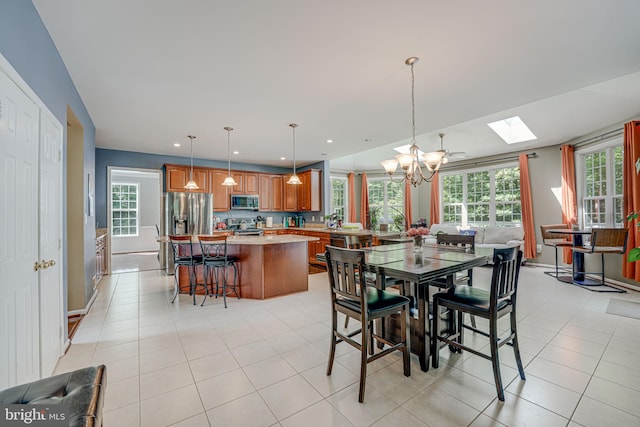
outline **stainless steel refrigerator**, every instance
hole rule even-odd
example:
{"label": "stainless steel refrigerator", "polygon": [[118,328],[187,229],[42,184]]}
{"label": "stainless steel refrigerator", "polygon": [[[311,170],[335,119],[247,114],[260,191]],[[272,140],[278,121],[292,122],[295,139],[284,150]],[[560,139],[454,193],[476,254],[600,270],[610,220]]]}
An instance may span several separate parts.
{"label": "stainless steel refrigerator", "polygon": [[[161,227],[160,232],[161,236],[178,235],[187,235],[208,234],[212,234],[213,206],[213,194],[201,193],[173,192],[163,193]],[[160,249],[160,260],[161,268],[168,274],[174,274],[173,256],[171,245],[167,242],[162,242]]]}

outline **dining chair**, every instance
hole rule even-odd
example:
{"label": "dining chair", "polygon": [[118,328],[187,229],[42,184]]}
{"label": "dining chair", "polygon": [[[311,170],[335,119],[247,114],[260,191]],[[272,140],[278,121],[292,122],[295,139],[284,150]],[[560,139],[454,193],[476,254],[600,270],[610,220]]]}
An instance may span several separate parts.
{"label": "dining chair", "polygon": [[[360,351],[360,382],[358,400],[361,404],[364,400],[367,371],[367,364],[395,351],[402,351],[404,376],[410,376],[409,299],[401,295],[389,292],[370,285],[363,275],[367,269],[364,260],[364,251],[328,246],[325,253],[331,291],[332,325],[332,333],[327,372],[331,376],[337,343],[346,342]],[[400,338],[397,342],[391,342],[374,331],[374,320],[388,317],[399,312],[403,320],[401,327]],[[343,333],[338,329],[338,312],[360,321],[360,329]],[[387,348],[376,348],[374,341],[385,344]],[[380,282],[383,278],[383,272],[378,272],[377,277]],[[360,340],[353,338],[360,334]]]}
{"label": "dining chair", "polygon": [[542,240],[543,238],[543,244],[548,247],[553,247],[555,250],[555,271],[545,271],[544,273],[553,277],[558,278],[559,274],[558,248],[570,247],[573,245],[572,240],[572,236],[569,234],[563,234],[551,233],[547,230],[562,229],[570,229],[570,224],[555,224],[551,225],[540,225]]}
{"label": "dining chair", "polygon": [[625,293],[626,291],[610,285],[605,282],[605,254],[625,254],[628,237],[628,229],[624,228],[593,228],[591,234],[590,243],[587,245],[571,247],[572,251],[587,254],[595,254],[599,253],[601,256],[601,270],[597,272],[577,271],[574,262],[572,266],[573,276],[577,274],[599,274],[602,281],[594,283],[579,283],[574,280],[573,284],[584,287],[590,291],[599,292],[606,292]]}
{"label": "dining chair", "polygon": [[[216,236],[206,235],[199,235],[198,238],[200,243],[202,254],[203,273],[205,284],[211,283],[211,291],[208,295],[218,297],[219,293],[219,286],[222,281],[222,293],[225,309],[227,305],[226,297],[230,288],[239,300],[240,296],[237,290],[237,278],[238,274],[237,263],[238,259],[234,256],[228,255],[227,235]],[[234,279],[230,287],[228,280],[228,269],[233,267],[234,273]],[[213,287],[215,282],[215,292]]]}
{"label": "dining chair", "polygon": [[[520,266],[523,253],[516,247],[501,249],[494,249],[493,262],[493,270],[489,291],[465,285],[458,285],[433,295],[432,345],[432,366],[438,369],[440,342],[444,342],[454,351],[467,351],[486,359],[491,360],[497,394],[500,401],[504,401],[504,393],[501,376],[498,352],[499,348],[506,344],[510,344],[513,348],[515,358],[521,380],[526,380],[520,355],[516,325],[516,301]],[[484,353],[464,345],[463,334],[465,328],[489,338],[490,344],[490,354]],[[488,320],[489,332],[462,324],[462,317],[465,312]],[[439,325],[438,319],[441,307],[449,309],[451,313],[448,330],[454,333],[448,336],[440,336],[438,331]],[[510,315],[510,329],[507,336],[499,337],[498,320],[508,314]]]}
{"label": "dining chair", "polygon": [[[467,250],[474,254],[475,250],[475,232],[467,234],[452,234],[440,233],[436,235],[437,244]],[[455,275],[453,284],[456,285],[465,283],[469,286],[473,286],[473,269],[470,269],[465,273]],[[446,284],[447,278],[439,278],[433,281],[440,284],[440,287],[448,287],[450,286],[447,282]],[[475,329],[476,325],[476,321],[473,315],[470,315],[471,324]]]}
{"label": "dining chair", "polygon": [[[196,304],[196,290],[197,284],[195,267],[202,263],[202,255],[194,253],[193,243],[190,235],[170,235],[169,239],[172,249],[174,266],[175,270],[174,277],[174,281],[175,293],[171,302],[174,302],[180,290],[179,283],[179,267],[186,267],[189,275],[189,294],[193,296],[193,303]],[[205,285],[205,299],[206,297],[206,282]]]}
{"label": "dining chair", "polygon": [[[354,249],[360,249],[372,246],[372,235],[364,236],[352,235],[338,234],[330,235],[330,245],[343,248]],[[365,277],[370,283],[375,284],[376,278],[375,274],[370,272],[365,272]],[[348,328],[349,322],[349,317],[345,316],[344,329]]]}

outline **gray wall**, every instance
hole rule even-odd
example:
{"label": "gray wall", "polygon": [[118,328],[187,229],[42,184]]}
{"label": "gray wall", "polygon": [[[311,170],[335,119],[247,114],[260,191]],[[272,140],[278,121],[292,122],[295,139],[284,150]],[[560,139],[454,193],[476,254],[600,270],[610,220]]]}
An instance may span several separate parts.
{"label": "gray wall", "polygon": [[[1,0],[0,5],[0,52],[8,61],[60,122],[65,130],[64,135],[63,168],[67,168],[67,136],[66,132],[67,114],[67,107],[72,108],[84,129],[84,176],[94,172],[95,126],[55,46],[42,22],[38,13],[31,1],[23,0]],[[84,235],[85,285],[87,303],[92,294],[92,277],[95,273],[95,223],[89,220],[87,224],[76,225],[83,228]],[[68,288],[67,248],[65,238],[63,271],[64,291],[66,296]],[[64,172],[63,197],[64,215],[66,219],[66,176]],[[85,182],[84,195],[86,204],[87,187]],[[65,223],[64,236],[68,232]],[[67,308],[65,298],[65,313]]]}

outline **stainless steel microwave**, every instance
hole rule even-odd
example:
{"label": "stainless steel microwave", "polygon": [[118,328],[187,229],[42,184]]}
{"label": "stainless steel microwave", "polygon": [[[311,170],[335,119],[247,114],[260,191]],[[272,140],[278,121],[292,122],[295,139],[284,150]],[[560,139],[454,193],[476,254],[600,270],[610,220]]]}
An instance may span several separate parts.
{"label": "stainless steel microwave", "polygon": [[252,210],[257,211],[259,208],[259,195],[231,195],[231,209],[238,210]]}

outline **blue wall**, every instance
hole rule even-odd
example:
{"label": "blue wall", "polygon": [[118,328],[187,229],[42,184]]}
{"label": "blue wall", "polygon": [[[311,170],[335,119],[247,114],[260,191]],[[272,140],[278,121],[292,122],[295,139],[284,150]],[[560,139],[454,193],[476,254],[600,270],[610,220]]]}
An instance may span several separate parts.
{"label": "blue wall", "polygon": [[[0,53],[12,66],[64,127],[64,136],[63,167],[66,172],[67,135],[66,136],[67,106],[72,109],[84,128],[84,175],[94,172],[95,146],[95,126],[52,40],[32,2],[25,0],[0,0]],[[84,225],[78,223],[77,227],[84,227],[85,283],[87,299],[91,296],[91,279],[95,272],[95,223],[91,221]],[[65,296],[67,291],[66,238],[65,240],[63,274]],[[66,173],[64,172],[63,197],[64,215],[66,219]],[[67,233],[65,220],[63,234]],[[86,187],[84,193],[86,199]]]}
{"label": "blue wall", "polygon": [[[103,149],[97,148],[95,152],[95,185],[96,221],[102,225],[107,223],[107,182],[108,166],[115,167],[161,170],[164,164],[177,164],[190,165],[190,157],[171,156],[114,150]],[[291,173],[291,168],[284,168],[231,162],[231,168],[236,170],[280,174]],[[298,168],[298,172],[313,168],[323,170],[323,209],[328,206],[329,198],[329,166],[327,160]],[[227,162],[193,158],[194,166],[217,168],[227,169]],[[291,213],[270,212],[268,216],[274,216],[274,221],[281,221],[283,215],[291,215]],[[319,221],[321,213],[304,213],[308,222],[313,215]],[[219,217],[226,218],[226,214],[220,213]],[[252,214],[246,216],[254,216],[259,213]]]}

